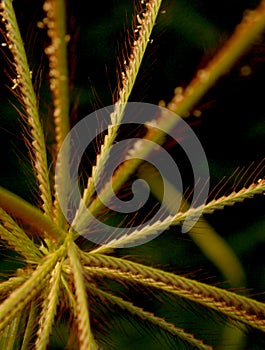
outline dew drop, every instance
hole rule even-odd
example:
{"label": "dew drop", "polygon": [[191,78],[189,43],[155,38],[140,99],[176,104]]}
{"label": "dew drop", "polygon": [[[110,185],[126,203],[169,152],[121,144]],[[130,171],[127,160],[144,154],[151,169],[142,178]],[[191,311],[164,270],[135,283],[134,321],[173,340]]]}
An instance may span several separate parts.
{"label": "dew drop", "polygon": [[202,113],[200,110],[196,109],[197,110],[194,110],[192,114],[193,114],[194,117],[201,117]]}
{"label": "dew drop", "polygon": [[37,22],[37,27],[43,29],[45,26],[43,22],[42,21],[38,21],[40,22]]}
{"label": "dew drop", "polygon": [[205,70],[202,69],[197,72],[197,76],[202,82],[208,80],[209,77],[209,73]]}
{"label": "dew drop", "polygon": [[65,37],[65,42],[69,43],[68,42],[70,41],[71,37],[69,34],[66,34]]}
{"label": "dew drop", "polygon": [[166,102],[164,100],[160,100],[158,103],[158,106],[162,107],[166,107]]}
{"label": "dew drop", "polygon": [[249,65],[245,65],[241,67],[240,70],[240,76],[247,76],[251,75],[252,71],[251,67]]}
{"label": "dew drop", "polygon": [[52,7],[51,3],[47,1],[46,1],[43,6],[44,11],[48,12]]}
{"label": "dew drop", "polygon": [[177,86],[174,90],[174,94],[179,95],[177,94],[182,94],[183,93],[183,89],[180,85],[178,88]]}

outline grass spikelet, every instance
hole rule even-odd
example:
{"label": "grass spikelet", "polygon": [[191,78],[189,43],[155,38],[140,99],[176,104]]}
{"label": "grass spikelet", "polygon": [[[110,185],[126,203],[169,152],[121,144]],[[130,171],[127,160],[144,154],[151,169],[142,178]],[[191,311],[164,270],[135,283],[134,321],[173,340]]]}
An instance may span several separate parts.
{"label": "grass spikelet", "polygon": [[8,242],[8,244],[14,248],[17,252],[24,256],[27,260],[31,262],[35,262],[39,260],[41,254],[35,245],[20,227],[16,223],[4,210],[0,208],[0,221],[3,225],[0,224],[0,237]]}
{"label": "grass spikelet", "polygon": [[70,242],[68,247],[68,251],[70,262],[71,271],[73,275],[75,291],[76,308],[78,325],[78,337],[80,345],[80,350],[94,350],[99,349],[94,339],[90,326],[89,312],[89,308],[83,274],[83,270],[77,250],[75,243]]}
{"label": "grass spikelet", "polygon": [[[236,28],[230,39],[226,43],[213,58],[205,68],[198,71],[194,79],[190,82],[185,90],[177,93],[176,97],[167,105],[167,108],[181,116],[185,116],[211,87],[212,87],[221,76],[228,72],[230,68],[234,65],[238,58],[246,51],[257,36],[264,30],[265,24],[265,2],[261,1],[260,5],[255,9],[247,12],[240,23]],[[128,177],[133,174],[142,162],[138,159],[138,161],[128,162],[119,167],[112,180],[113,188],[116,189],[120,187],[125,180],[125,173]],[[159,119],[158,124],[164,130],[169,130],[177,123],[174,119],[164,117],[170,115],[166,114]],[[145,138],[157,143],[163,142],[161,134],[153,131],[153,128],[149,128]],[[100,207],[100,203],[96,204],[91,212],[96,208]],[[135,151],[135,157],[140,155]]]}
{"label": "grass spikelet", "polygon": [[1,349],[9,350],[13,350],[16,346],[17,335],[19,327],[20,319],[20,315],[12,319],[11,323],[6,327],[1,337],[0,338],[0,345]]}
{"label": "grass spikelet", "polygon": [[121,298],[93,287],[90,285],[88,285],[88,289],[94,294],[100,298],[103,302],[107,301],[111,303],[125,311],[130,312],[134,316],[138,317],[144,321],[149,322],[155,326],[160,328],[174,336],[182,340],[185,344],[189,344],[194,348],[202,350],[210,350],[213,348],[210,346],[205,344],[200,340],[196,339],[192,334],[187,333],[182,329],[178,328],[173,324],[168,322],[162,318],[156,316],[152,313],[145,310],[137,306],[132,303]]}
{"label": "grass spikelet", "polygon": [[16,77],[14,79],[15,84],[12,89],[14,90],[19,97],[19,99],[24,110],[25,122],[29,125],[32,149],[30,150],[39,187],[43,210],[48,217],[52,217],[52,201],[47,162],[46,149],[44,135],[41,124],[37,104],[36,97],[32,83],[31,76],[23,43],[18,26],[11,0],[2,0],[0,6],[0,13],[6,29],[6,35],[5,35],[8,46],[13,56],[14,61],[13,65],[15,70]]}
{"label": "grass spikelet", "polygon": [[21,348],[21,350],[28,350],[32,344],[33,342],[33,336],[35,335],[35,331],[36,327],[37,326],[35,321],[36,319],[37,312],[36,307],[36,303],[37,302],[33,301],[31,303],[28,317],[25,331],[23,335],[23,340]]}
{"label": "grass spikelet", "polygon": [[37,350],[45,350],[49,341],[49,337],[56,314],[59,295],[60,284],[61,270],[61,262],[57,262],[56,266],[52,272],[52,275],[47,288],[47,295],[48,296],[44,297],[41,316],[39,322],[39,328],[37,333],[38,337],[35,345]]}
{"label": "grass spikelet", "polygon": [[[174,216],[169,214],[168,217],[162,221],[156,221],[154,224],[145,226],[144,228],[138,230],[136,229],[133,233],[129,235],[125,235],[119,238],[112,240],[105,245],[103,245],[95,250],[95,252],[100,253],[107,251],[110,248],[117,247],[121,247],[133,242],[137,245],[138,241],[144,238],[155,234],[156,232],[165,230],[169,227],[175,225],[180,225],[188,216],[192,224],[192,217],[196,218],[197,213],[201,210],[201,207],[191,208],[182,214],[181,212]],[[203,213],[209,214],[216,210],[220,210],[227,206],[231,206],[246,199],[251,198],[255,195],[262,194],[265,190],[265,181],[261,180],[256,183],[251,184],[248,188],[243,188],[237,192],[234,192],[227,196],[224,196],[217,199],[213,200],[205,205],[203,205]]]}
{"label": "grass spikelet", "polygon": [[224,208],[226,206],[231,206],[235,204],[236,203],[242,202],[246,199],[249,199],[256,195],[265,193],[265,181],[264,179],[260,179],[257,183],[253,183],[249,186],[248,187],[244,187],[240,190],[236,192],[232,192],[231,194],[213,200],[206,204],[205,208],[204,209],[204,213],[211,213],[216,210],[220,210]]}
{"label": "grass spikelet", "polygon": [[4,295],[8,295],[11,291],[17,288],[23,284],[26,280],[28,276],[26,276],[26,273],[24,273],[19,276],[10,277],[9,279],[0,283],[0,290],[1,300]]}
{"label": "grass spikelet", "polygon": [[[148,267],[140,264],[127,261],[120,261],[119,259],[112,257],[99,256],[98,254],[92,255],[87,253],[85,256],[90,267],[86,267],[86,270],[93,275],[97,273],[110,276],[113,272],[113,277],[119,278],[119,274],[124,278],[132,282],[138,282],[144,285],[157,288],[202,305],[223,314],[230,319],[241,322],[246,325],[265,331],[265,308],[263,303],[247,297],[236,294],[232,292],[196,281],[175,275],[161,270]],[[100,263],[103,267],[98,267]],[[97,267],[94,267],[95,261]]]}
{"label": "grass spikelet", "polygon": [[55,265],[57,260],[63,253],[65,249],[63,245],[57,252],[53,254],[41,265],[33,272],[30,278],[18,288],[12,292],[8,298],[0,305],[0,331],[2,331],[7,324],[9,324],[12,319],[19,311],[24,309],[31,300],[35,298],[41,289],[45,286],[46,282],[50,275]]}
{"label": "grass spikelet", "polygon": [[[111,116],[112,125],[109,126],[108,133],[105,137],[104,142],[97,157],[96,164],[92,169],[92,173],[91,177],[90,186],[94,186],[93,184],[99,177],[104,165],[108,158],[109,149],[114,141],[127,103],[136,79],[144,54],[158,13],[162,0],[150,0],[145,3],[145,8],[135,15],[138,23],[135,24],[134,33],[135,36],[131,48],[131,52],[127,58],[125,58],[126,63],[124,68],[124,72],[122,72],[122,86],[118,94],[119,96],[117,101],[114,106],[114,110]],[[90,198],[87,196],[94,191],[85,191],[84,193],[85,197],[83,199],[85,204],[87,204]]]}

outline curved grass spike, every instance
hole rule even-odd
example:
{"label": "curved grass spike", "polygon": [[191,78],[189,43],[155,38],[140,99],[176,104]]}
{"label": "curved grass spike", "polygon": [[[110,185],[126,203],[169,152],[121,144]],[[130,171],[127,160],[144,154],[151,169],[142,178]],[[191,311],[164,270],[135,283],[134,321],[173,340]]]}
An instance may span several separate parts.
{"label": "curved grass spike", "polygon": [[21,315],[18,316],[13,318],[11,322],[5,329],[0,339],[0,348],[3,349],[8,350],[12,350],[16,348],[17,337],[19,329]]}
{"label": "curved grass spike", "polygon": [[[196,224],[191,228],[188,234],[199,248],[203,254],[222,274],[224,281],[228,282],[231,288],[243,288],[246,284],[246,275],[243,266],[235,253],[229,244],[215,230],[203,217],[200,217]],[[151,192],[160,203],[164,200],[166,208],[170,211],[172,205],[180,195],[180,194],[172,184],[164,178],[163,183],[158,171],[151,169],[149,164],[145,164],[138,168],[138,177],[147,181]],[[243,326],[239,328],[233,327],[233,322],[228,322],[224,327],[222,331],[222,335],[220,343],[220,349],[217,345],[217,349],[222,350],[222,339],[233,339],[234,345],[230,345],[231,350],[238,350],[243,348],[244,340],[246,336],[246,331]],[[181,211],[187,211],[190,207],[190,203],[181,195]],[[164,196],[164,186],[169,188],[168,195],[165,199]],[[258,166],[255,177],[251,176],[255,180],[259,174]]]}
{"label": "curved grass spike", "polygon": [[28,317],[27,322],[23,336],[23,342],[22,340],[21,350],[28,350],[33,342],[33,336],[35,335],[36,327],[37,308],[36,303],[35,301],[32,301],[30,305],[30,308]]}
{"label": "curved grass spike", "polygon": [[[203,217],[200,217],[196,224],[191,229],[188,234],[200,249],[202,252],[218,269],[222,273],[223,277],[233,288],[245,286],[246,278],[242,264],[239,261],[236,255],[228,244]],[[138,169],[138,177],[147,181],[151,192],[161,204],[164,199],[165,203],[165,209],[170,211],[176,198],[181,198],[180,211],[189,211],[190,205],[186,199],[182,196],[172,184],[164,178],[162,182],[159,172],[153,168],[151,169],[150,164],[145,164]],[[168,194],[167,198],[164,198],[164,186],[169,188]]]}
{"label": "curved grass spike", "polygon": [[[97,253],[101,253],[106,252],[110,249],[117,247],[121,247],[133,243],[137,245],[137,242],[145,237],[152,236],[157,232],[161,230],[165,230],[174,225],[181,225],[185,220],[188,217],[192,225],[193,224],[192,219],[193,216],[196,220],[198,216],[197,213],[201,213],[201,206],[195,208],[191,208],[184,212],[180,212],[175,215],[169,215],[162,221],[157,221],[153,224],[148,225],[141,229],[135,231],[129,235],[125,235],[119,238],[115,238],[106,244],[101,246],[97,248],[92,252]],[[252,198],[254,195],[261,194],[265,192],[265,180],[261,180],[256,183],[251,184],[248,188],[243,188],[237,192],[232,192],[230,195],[221,197],[217,199],[211,201],[203,206],[202,214],[208,214],[212,213],[216,210],[220,210],[227,206],[231,206],[236,203],[241,202],[248,198]]]}
{"label": "curved grass spike", "polygon": [[[5,240],[8,244],[10,246],[17,252],[20,254],[29,262],[35,263],[40,260],[40,256],[41,254],[40,252],[30,239],[26,240],[25,240],[23,235],[19,233],[23,233],[27,237],[24,232],[21,230],[21,232],[18,230],[14,231],[10,231],[6,229],[0,224],[0,238],[1,240]],[[30,250],[31,246],[33,249],[33,251]],[[19,239],[22,238],[21,240]]]}
{"label": "curved grass spike", "polygon": [[28,304],[31,301],[37,298],[38,293],[45,287],[48,278],[49,278],[58,259],[64,255],[65,251],[65,247],[63,244],[57,251],[53,253],[48,257],[43,264],[38,266],[37,268],[27,280],[19,287],[11,293],[8,297],[0,306],[0,332],[4,329],[6,325],[10,323],[13,318],[19,311],[24,309]]}
{"label": "curved grass spike", "polygon": [[[77,307],[75,300],[75,298],[73,292],[70,288],[69,284],[63,273],[61,275],[61,282],[63,286],[65,294],[66,294],[68,298],[68,302],[70,306],[70,307],[73,311],[74,317],[77,317],[77,311],[76,307]],[[65,266],[64,267],[65,269]]]}
{"label": "curved grass spike", "polygon": [[10,246],[19,253],[24,256],[27,261],[31,262],[36,262],[40,260],[41,254],[40,250],[36,246],[26,234],[8,214],[0,207],[0,222],[2,222],[2,226],[0,223],[0,238],[7,241]]}
{"label": "curved grass spike", "polygon": [[90,327],[89,310],[89,306],[87,300],[86,290],[84,278],[83,273],[84,275],[83,267],[80,261],[80,257],[75,243],[70,241],[68,245],[68,253],[70,261],[71,272],[73,276],[75,291],[75,300],[76,306],[78,331],[78,335],[80,350],[98,350],[98,345],[97,345]]}
{"label": "curved grass spike", "polygon": [[192,334],[187,333],[182,329],[178,328],[173,324],[168,322],[162,318],[156,316],[152,313],[145,310],[137,306],[132,303],[114,295],[94,287],[88,282],[87,287],[90,292],[101,299],[103,302],[107,301],[117,306],[123,310],[128,312],[144,321],[148,321],[156,327],[158,327],[163,330],[178,338],[184,342],[184,344],[188,344],[195,349],[205,350],[209,350],[214,349],[210,346],[205,344],[200,340],[196,339]]}
{"label": "curved grass spike", "polygon": [[[224,74],[233,66],[237,58],[241,56],[250,46],[255,38],[265,29],[265,1],[262,0],[259,6],[255,9],[248,12],[243,18],[241,23],[236,27],[235,31],[216,55],[204,69],[198,71],[196,76],[191,82],[185,90],[181,98],[178,95],[178,104],[175,106],[169,104],[170,110],[182,116],[189,112],[191,109],[216,82]],[[135,159],[129,161],[125,161],[117,170],[114,175],[111,182],[107,184],[100,195],[100,198],[108,199],[110,185],[115,193],[137,169],[142,163],[142,158],[153,150],[146,147],[144,149],[136,149],[129,151],[134,155]],[[173,118],[163,118],[163,114],[157,124],[163,130],[170,130],[175,124],[177,120]],[[154,129],[149,127],[145,138],[156,143],[163,143],[163,138],[160,132],[154,132]],[[94,216],[102,207],[102,201],[97,197],[89,206],[89,210]]]}
{"label": "curved grass spike", "polygon": [[191,109],[220,77],[228,72],[244,52],[249,49],[250,45],[252,44],[259,34],[263,32],[265,28],[265,1],[262,0],[256,9],[246,11],[240,24],[235,29],[231,37],[227,40],[223,46],[210,62],[206,66],[206,67],[198,71],[195,77],[186,88],[183,92],[175,94],[167,106],[168,109],[182,116],[188,113]]}
{"label": "curved grass spike", "polygon": [[[67,44],[68,36],[66,35],[65,2],[64,0],[46,0],[43,6],[43,8],[46,13],[46,17],[43,22],[47,27],[47,33],[51,40],[50,44],[45,50],[49,60],[49,84],[52,95],[53,105],[54,109],[53,112],[55,139],[55,153],[54,164],[57,163],[57,184],[55,185],[61,188],[55,188],[54,195],[55,196],[53,212],[55,221],[59,226],[63,227],[65,223],[65,219],[61,211],[57,196],[58,191],[62,192],[65,188],[69,169],[69,161],[66,156],[63,160],[62,157],[56,159],[63,142],[69,131],[69,85],[68,78],[67,55]],[[67,201],[67,197],[65,195],[65,202]]]}
{"label": "curved grass spike", "polygon": [[[92,175],[88,182],[87,187],[84,191],[83,196],[83,200],[86,205],[88,204],[89,200],[94,193],[94,185],[101,173],[108,158],[109,150],[115,139],[119,126],[121,122],[126,104],[127,103],[136,79],[149,39],[157,17],[162,0],[151,0],[141,2],[144,6],[143,10],[136,14],[138,22],[133,29],[135,37],[131,48],[131,52],[128,58],[125,59],[126,63],[125,62],[124,72],[122,72],[122,86],[118,93],[119,96],[117,101],[114,106],[114,110],[111,116],[111,120],[112,124],[108,126],[108,133],[105,137],[104,141],[96,160],[96,164],[92,169]],[[77,211],[75,221],[78,221],[80,212]]]}
{"label": "curved grass spike", "polygon": [[112,277],[117,280],[127,280],[128,282],[135,283],[137,282],[145,286],[154,287],[173,294],[185,299],[189,300],[216,311],[224,315],[230,319],[237,321],[265,332],[265,307],[263,303],[235,293],[183,277],[175,275],[171,273],[122,259],[96,254],[86,253],[82,255],[87,265],[86,270],[91,276],[95,275]]}
{"label": "curved grass spike", "polygon": [[59,301],[60,282],[61,274],[62,263],[58,261],[54,269],[53,269],[51,277],[48,285],[46,289],[47,293],[44,293],[44,298],[42,308],[41,316],[39,320],[39,328],[37,334],[37,339],[35,345],[36,349],[41,350],[45,350],[49,342],[49,338],[56,314],[57,310],[57,305]]}
{"label": "curved grass spike", "polygon": [[46,147],[42,128],[39,115],[38,106],[31,78],[31,74],[27,60],[25,50],[12,4],[12,0],[2,0],[0,4],[0,15],[5,26],[6,31],[5,36],[8,46],[13,56],[13,68],[14,66],[16,76],[13,80],[14,84],[12,88],[20,101],[24,111],[23,116],[30,129],[30,133],[31,155],[33,159],[34,168],[38,183],[43,210],[47,216],[52,217],[52,199],[49,179],[49,175],[47,162]]}
{"label": "curved grass spike", "polygon": [[24,273],[19,276],[10,277],[9,279],[5,281],[1,281],[0,286],[0,294],[2,300],[3,296],[8,295],[12,290],[16,289],[24,283],[30,276],[31,275],[26,275],[26,272],[23,271],[23,272]]}

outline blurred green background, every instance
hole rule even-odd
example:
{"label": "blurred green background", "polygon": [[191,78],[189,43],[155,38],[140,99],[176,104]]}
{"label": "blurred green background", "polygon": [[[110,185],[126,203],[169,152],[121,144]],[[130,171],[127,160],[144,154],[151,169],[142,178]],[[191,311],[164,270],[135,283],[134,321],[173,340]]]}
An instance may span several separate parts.
{"label": "blurred green background", "polygon": [[[160,100],[170,101],[175,87],[186,86],[198,68],[203,66],[226,40],[240,21],[245,10],[253,8],[260,2],[256,1],[165,0],[163,5],[139,74],[132,96],[131,101],[156,103]],[[254,161],[252,172],[264,156],[265,117],[264,98],[265,68],[265,41],[262,35],[230,72],[219,81],[196,106],[202,113],[200,119],[190,118],[191,123],[203,146],[209,162],[212,189],[224,176],[229,177],[238,166],[247,167]],[[71,119],[72,125],[94,110],[113,103],[116,88],[118,60],[123,61],[121,54],[128,33],[126,28],[130,27],[134,6],[132,1],[126,0],[95,1],[87,4],[80,0],[67,0],[68,31],[71,36],[69,47],[69,66],[71,81]],[[254,294],[260,300],[264,300],[265,282],[265,229],[264,196],[260,196],[206,217],[219,234],[229,242],[244,266],[250,295]],[[1,171],[0,184],[30,201],[35,202],[33,174],[26,156],[26,148],[20,132],[22,128],[17,111],[11,105],[16,101],[6,86],[13,86],[4,73],[11,70],[4,61],[7,49],[3,47],[1,59],[2,65],[0,80],[0,105],[1,111],[0,146],[3,163]],[[173,272],[181,274],[192,273],[193,278],[227,286],[220,273],[208,260],[188,236],[183,236],[176,227],[146,245],[116,252],[120,257],[124,254],[149,265],[159,266]],[[165,334],[143,323],[137,322],[112,306],[108,311],[96,310],[104,316],[95,321],[95,332],[101,333],[101,328],[110,327],[106,333],[107,345],[113,343],[118,350],[144,349],[161,350],[185,348]],[[146,292],[129,289],[122,290],[114,284],[113,288],[119,290],[146,307],[216,346],[220,342],[223,323],[215,323],[216,316],[211,316],[203,310],[190,305],[183,304],[178,300],[160,295],[160,303],[155,300],[154,291]],[[40,95],[40,103],[44,125],[50,112],[49,107],[50,98],[47,86],[47,61],[43,48],[48,42],[45,32],[37,27],[36,23],[42,19],[41,1],[25,0],[13,0],[32,69],[36,77],[35,86]],[[265,336],[250,329],[245,344],[237,349],[252,350],[265,349]],[[50,349],[60,349],[67,336],[67,331],[63,324],[55,333]],[[5,257],[9,253],[1,247],[1,270],[16,268]],[[232,338],[225,340],[219,349],[235,349]],[[229,193],[229,187],[233,185],[233,177],[221,193]],[[250,75],[244,76],[245,66],[250,67]],[[47,133],[47,143],[51,142]],[[103,349],[112,349],[106,345]]]}

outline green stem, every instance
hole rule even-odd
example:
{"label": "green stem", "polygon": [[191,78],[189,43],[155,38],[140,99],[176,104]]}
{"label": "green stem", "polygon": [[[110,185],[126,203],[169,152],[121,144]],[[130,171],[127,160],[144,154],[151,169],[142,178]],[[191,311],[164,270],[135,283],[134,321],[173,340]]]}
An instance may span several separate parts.
{"label": "green stem", "polygon": [[217,54],[214,57],[205,68],[198,71],[195,77],[187,87],[182,94],[176,94],[166,108],[182,116],[186,114],[216,82],[220,77],[228,72],[237,61],[242,54],[248,49],[256,38],[265,29],[265,1],[262,0],[260,4],[256,9],[247,11],[239,25],[235,28],[234,32]]}
{"label": "green stem", "polygon": [[0,306],[0,331],[2,331],[10,322],[19,311],[24,310],[27,305],[33,300],[37,298],[38,293],[46,286],[47,280],[50,276],[55,266],[57,261],[65,254],[66,250],[66,244],[69,242],[66,240],[64,244],[56,251],[44,260],[43,264],[38,266],[29,279],[18,288],[12,292],[4,302]]}
{"label": "green stem", "polygon": [[[96,164],[92,169],[92,175],[88,182],[87,187],[84,192],[83,197],[83,202],[87,205],[94,192],[94,184],[101,175],[104,165],[108,159],[110,146],[112,145],[116,137],[124,112],[127,103],[134,85],[150,38],[161,4],[162,0],[150,0],[145,3],[146,8],[143,14],[137,14],[138,25],[135,24],[134,33],[135,37],[131,47],[131,53],[125,53],[126,57],[124,65],[124,70],[122,73],[122,86],[119,90],[119,96],[114,106],[114,110],[111,115],[111,124],[108,129],[108,134],[105,136],[104,143],[101,147],[100,152],[97,157]],[[81,215],[78,210],[75,221],[78,221]]]}
{"label": "green stem", "polygon": [[[250,11],[243,19],[241,23],[237,26],[234,32],[230,38],[204,70],[200,70],[184,92],[181,101],[178,102],[177,109],[172,108],[172,105],[167,107],[181,115],[185,115],[191,108],[206,92],[221,76],[231,68],[236,61],[251,44],[257,35],[261,33],[265,26],[265,1],[262,1],[260,5],[254,10]],[[152,150],[153,146],[148,146],[138,151],[134,150],[134,159],[124,162],[117,170],[114,175],[111,182],[106,185],[100,196],[105,201],[110,197],[108,187],[111,186],[114,192],[118,190],[137,169],[145,158]],[[171,114],[163,113],[158,123],[158,127],[163,130],[168,131],[173,128],[179,118],[172,118]],[[163,139],[164,135],[160,132],[155,131],[153,128],[149,128],[145,138],[156,143],[163,143]],[[88,209],[95,216],[102,208],[102,203],[98,196],[91,204]]]}
{"label": "green stem", "polygon": [[[50,45],[45,50],[45,51],[49,59],[49,78],[50,88],[52,95],[54,109],[53,113],[55,128],[55,142],[56,140],[55,152],[57,157],[63,142],[69,131],[69,88],[68,75],[67,52],[67,47],[65,3],[64,0],[46,0],[43,7],[46,13],[47,32],[51,41]],[[61,193],[60,189],[64,189],[67,178],[66,175],[69,169],[68,162],[68,157],[55,159],[57,167],[57,181],[55,189],[54,214],[55,221],[62,227],[65,225],[65,219],[60,208],[57,196],[58,192]]]}
{"label": "green stem", "polygon": [[28,224],[31,228],[35,229],[39,232],[43,232],[55,242],[64,238],[66,234],[64,231],[57,226],[46,216],[37,208],[33,206],[21,198],[9,191],[1,187],[0,188],[0,206],[5,210],[17,218],[21,219],[24,223]]}

